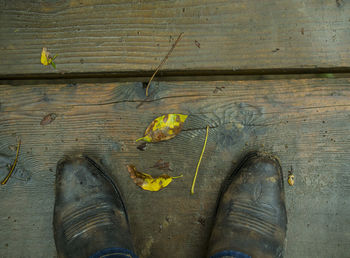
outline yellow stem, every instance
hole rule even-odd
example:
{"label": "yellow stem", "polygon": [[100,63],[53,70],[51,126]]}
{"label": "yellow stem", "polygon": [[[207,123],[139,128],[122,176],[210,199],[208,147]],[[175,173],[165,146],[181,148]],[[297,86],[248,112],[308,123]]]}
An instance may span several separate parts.
{"label": "yellow stem", "polygon": [[13,164],[8,174],[3,180],[1,183],[1,185],[5,185],[11,176],[13,172],[17,162],[18,158],[19,152],[21,141],[22,140],[19,140],[17,148],[16,156]]}
{"label": "yellow stem", "polygon": [[172,177],[172,179],[180,178],[184,176],[183,175],[179,175],[181,176]]}
{"label": "yellow stem", "polygon": [[206,129],[206,135],[205,140],[201,154],[196,168],[195,174],[192,185],[191,190],[191,194],[194,194],[194,189],[197,176],[200,164],[206,147],[208,136],[209,126],[207,126]]}

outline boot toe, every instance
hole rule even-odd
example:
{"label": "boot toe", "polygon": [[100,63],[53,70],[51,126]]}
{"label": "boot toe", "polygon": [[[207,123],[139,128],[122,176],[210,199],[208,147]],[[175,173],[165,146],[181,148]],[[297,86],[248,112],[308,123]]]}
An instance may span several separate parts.
{"label": "boot toe", "polygon": [[117,247],[126,248],[132,251],[132,243],[129,229],[128,220],[125,207],[117,187],[113,182],[91,159],[84,157],[68,158],[60,161],[57,166],[56,183],[56,196],[54,214],[54,228],[56,247],[60,257],[87,257],[100,250],[111,247]]}
{"label": "boot toe", "polygon": [[[70,202],[75,201],[80,202],[86,197],[93,195],[99,194],[102,189],[102,192],[109,192],[113,197],[113,189],[109,184],[105,185],[105,181],[99,173],[99,172],[87,159],[82,157],[79,157],[74,159],[72,158],[62,160],[58,163],[56,175],[56,196],[60,198],[62,202]],[[106,185],[105,189],[103,186]]]}
{"label": "boot toe", "polygon": [[283,245],[286,233],[286,225],[287,221],[285,205],[283,184],[281,167],[277,158],[264,154],[258,153],[254,153],[247,156],[233,173],[230,179],[229,184],[224,187],[217,211],[216,219],[210,241],[209,250],[209,254],[212,255],[220,251],[229,250],[233,250],[245,253],[254,257],[279,257],[282,255]]}

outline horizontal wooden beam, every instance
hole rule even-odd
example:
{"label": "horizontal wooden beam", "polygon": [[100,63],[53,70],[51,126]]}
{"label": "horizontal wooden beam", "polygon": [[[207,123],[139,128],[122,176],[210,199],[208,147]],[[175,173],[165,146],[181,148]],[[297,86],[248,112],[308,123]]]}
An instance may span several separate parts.
{"label": "horizontal wooden beam", "polygon": [[[262,1],[219,1],[215,0],[143,1],[103,1],[93,0],[31,1],[1,1],[0,6],[0,77],[23,76],[30,74],[58,75],[74,73],[141,73],[148,74],[155,70],[180,33],[184,31],[184,35],[162,70],[184,73],[214,71],[224,71],[229,72],[265,69],[350,68],[350,7],[343,1],[328,0],[324,1],[283,0],[278,2],[270,0]],[[57,69],[40,64],[40,55],[44,46],[53,54],[58,54],[56,61]]]}

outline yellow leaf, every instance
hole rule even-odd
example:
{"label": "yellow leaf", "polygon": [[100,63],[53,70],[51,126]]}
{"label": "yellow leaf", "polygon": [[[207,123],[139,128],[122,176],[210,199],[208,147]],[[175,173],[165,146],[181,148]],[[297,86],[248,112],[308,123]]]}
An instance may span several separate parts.
{"label": "yellow leaf", "polygon": [[137,141],[142,140],[148,142],[157,142],[171,139],[181,132],[182,128],[183,125],[188,116],[189,115],[177,114],[168,114],[156,118],[152,122],[148,127],[145,132],[143,137],[136,140]]}
{"label": "yellow leaf", "polygon": [[288,177],[288,184],[291,186],[293,186],[295,182],[295,178],[294,180],[295,176],[293,174],[289,174]]}
{"label": "yellow leaf", "polygon": [[128,170],[131,178],[132,178],[136,185],[137,185],[143,189],[149,191],[158,191],[169,185],[172,181],[173,179],[177,178],[182,177],[182,175],[177,177],[172,177],[166,174],[164,174],[158,177],[154,178],[151,175],[137,171],[136,167],[132,165],[127,165]]}
{"label": "yellow leaf", "polygon": [[46,66],[49,65],[50,65],[54,68],[56,69],[56,66],[54,62],[52,61],[58,56],[56,55],[53,57],[52,58],[50,52],[48,52],[47,48],[44,47],[42,50],[41,57],[41,63]]}
{"label": "yellow leaf", "polygon": [[52,60],[50,57],[50,53],[46,50],[48,49],[44,47],[42,50],[41,57],[41,63],[44,65],[50,65],[50,64]]}

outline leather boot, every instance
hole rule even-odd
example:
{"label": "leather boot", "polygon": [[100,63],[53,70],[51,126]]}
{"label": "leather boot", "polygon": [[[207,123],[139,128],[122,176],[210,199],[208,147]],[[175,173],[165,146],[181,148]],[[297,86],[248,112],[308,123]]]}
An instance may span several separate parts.
{"label": "leather boot", "polygon": [[118,189],[111,179],[107,176],[95,162],[89,158],[85,157],[79,157],[61,160],[58,164],[56,175],[56,195],[53,224],[56,247],[59,257],[82,257],[86,258],[100,250],[113,247],[122,248],[133,250],[127,215],[125,207]]}
{"label": "leather boot", "polygon": [[283,247],[286,234],[286,229],[287,221],[282,173],[281,167],[278,160],[270,155],[259,153],[251,153],[245,157],[238,167],[223,185],[218,204],[217,213],[209,244],[208,256],[211,256],[217,253],[227,250],[233,250],[255,257],[263,258],[268,257],[283,257]]}

